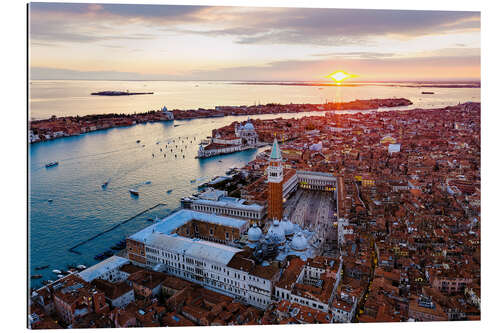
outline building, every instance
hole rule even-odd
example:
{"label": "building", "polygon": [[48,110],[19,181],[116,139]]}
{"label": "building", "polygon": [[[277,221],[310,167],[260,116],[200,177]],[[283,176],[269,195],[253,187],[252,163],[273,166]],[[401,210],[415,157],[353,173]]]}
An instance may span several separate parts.
{"label": "building", "polygon": [[193,238],[206,240],[217,243],[231,244],[239,240],[241,236],[248,228],[248,221],[244,220],[210,214],[183,209],[168,216],[159,222],[144,229],[133,235],[127,239],[127,244],[128,256],[131,261],[145,265],[149,260],[146,250],[146,238],[152,234],[178,235],[188,238]]}
{"label": "building", "polygon": [[277,139],[275,137],[273,144],[271,154],[269,160],[269,165],[267,169],[268,181],[268,218],[273,219],[281,220],[283,217],[283,171],[281,151],[280,150]]}
{"label": "building", "polygon": [[200,196],[194,197],[182,198],[181,203],[182,207],[185,208],[201,212],[209,213],[226,216],[234,217],[251,221],[260,221],[264,218],[265,212],[265,207],[257,204],[249,204],[246,200],[227,196],[227,192],[216,190],[209,188],[209,189],[199,195]]}
{"label": "building", "polygon": [[92,313],[100,314],[109,311],[109,306],[106,302],[104,293],[100,291],[85,281],[76,274],[72,274],[60,280],[52,286],[55,311],[59,317],[65,324],[70,325],[80,318]]}
{"label": "building", "polygon": [[341,268],[341,262],[332,258],[320,257],[315,257],[304,261],[298,258],[291,259],[288,265],[275,287],[274,295],[276,299],[285,300],[306,306],[324,312],[328,312],[340,280]]}
{"label": "building", "polygon": [[266,308],[271,302],[273,282],[279,275],[279,269],[273,266],[265,266],[257,265],[253,259],[247,254],[238,254],[243,251],[238,248],[198,239],[193,239],[174,234],[167,234],[150,230],[150,233],[140,232],[132,237],[143,242],[147,259],[143,265],[198,284],[204,287],[243,301],[261,308]]}
{"label": "building", "polygon": [[335,191],[337,182],[336,178],[333,174],[324,172],[318,172],[301,170],[297,170],[297,180],[300,187],[306,189],[325,191],[331,192]]}
{"label": "building", "polygon": [[168,120],[174,120],[174,116],[172,112],[167,110],[166,106],[163,106],[161,110],[163,114],[166,118]]}
{"label": "building", "polygon": [[247,122],[245,125],[236,124],[235,127],[235,136],[241,139],[241,143],[243,146],[256,147],[258,144],[258,135],[255,130],[254,126],[250,120],[249,118]]}
{"label": "building", "polygon": [[198,157],[202,158],[220,155],[255,148],[259,146],[259,138],[251,121],[249,119],[245,125],[235,124],[235,128],[234,133],[226,133],[222,135],[218,132],[212,137],[208,145],[199,144]]}

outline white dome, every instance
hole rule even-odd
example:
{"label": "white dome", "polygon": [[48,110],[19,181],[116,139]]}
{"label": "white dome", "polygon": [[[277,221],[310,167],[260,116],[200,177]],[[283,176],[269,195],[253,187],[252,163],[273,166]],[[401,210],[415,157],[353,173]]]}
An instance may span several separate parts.
{"label": "white dome", "polygon": [[260,228],[254,224],[248,231],[248,240],[252,242],[256,242],[259,241],[262,235],[262,232]]}
{"label": "white dome", "polygon": [[285,220],[281,222],[281,224],[286,236],[289,236],[293,234],[295,230],[295,226],[292,222],[285,218]]}
{"label": "white dome", "polygon": [[321,151],[323,147],[322,146],[322,142],[320,142],[318,143],[313,144],[310,146],[310,150],[317,151]]}
{"label": "white dome", "polygon": [[284,230],[280,224],[277,220],[274,220],[273,224],[268,230],[267,234],[273,241],[277,243],[281,243],[285,242],[285,234]]}
{"label": "white dome", "polygon": [[303,251],[307,249],[308,245],[307,239],[305,237],[302,233],[303,232],[297,232],[299,233],[295,234],[292,240],[291,244],[291,248],[296,251]]}
{"label": "white dome", "polygon": [[252,123],[251,122],[247,122],[243,127],[244,130],[255,130],[255,129]]}

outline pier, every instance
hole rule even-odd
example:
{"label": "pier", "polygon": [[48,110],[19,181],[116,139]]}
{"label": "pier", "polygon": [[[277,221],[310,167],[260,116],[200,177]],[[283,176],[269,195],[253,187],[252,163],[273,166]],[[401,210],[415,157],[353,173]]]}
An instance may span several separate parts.
{"label": "pier", "polygon": [[155,205],[138,213],[135,215],[125,220],[120,222],[109,228],[85,240],[78,243],[69,249],[68,251],[71,252],[81,255],[81,253],[76,250],[79,247],[91,241],[104,234],[109,232],[130,221],[140,216],[145,213],[154,209],[161,206],[167,205],[163,203],[159,203]]}

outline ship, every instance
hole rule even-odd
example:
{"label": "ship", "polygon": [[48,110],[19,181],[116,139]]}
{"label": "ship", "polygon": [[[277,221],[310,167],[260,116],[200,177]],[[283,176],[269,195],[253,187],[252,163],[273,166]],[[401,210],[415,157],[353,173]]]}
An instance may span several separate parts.
{"label": "ship", "polygon": [[54,162],[50,162],[45,165],[46,168],[50,168],[51,167],[56,166],[60,163],[57,161],[52,161]]}
{"label": "ship", "polygon": [[133,189],[129,189],[129,191],[132,195],[137,196],[139,196],[139,192],[138,191]]}

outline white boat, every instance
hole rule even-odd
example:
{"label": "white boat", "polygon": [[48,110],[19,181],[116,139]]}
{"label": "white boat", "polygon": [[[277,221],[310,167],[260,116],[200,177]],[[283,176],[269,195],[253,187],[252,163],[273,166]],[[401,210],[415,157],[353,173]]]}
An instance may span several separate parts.
{"label": "white boat", "polygon": [[139,192],[137,190],[129,189],[129,191],[132,195],[139,196]]}
{"label": "white boat", "polygon": [[63,273],[59,270],[55,269],[51,271],[56,274],[60,274]]}
{"label": "white boat", "polygon": [[61,274],[58,274],[57,277],[61,279],[62,278],[65,276]]}
{"label": "white boat", "polygon": [[77,268],[82,270],[88,268],[84,265],[78,265]]}

